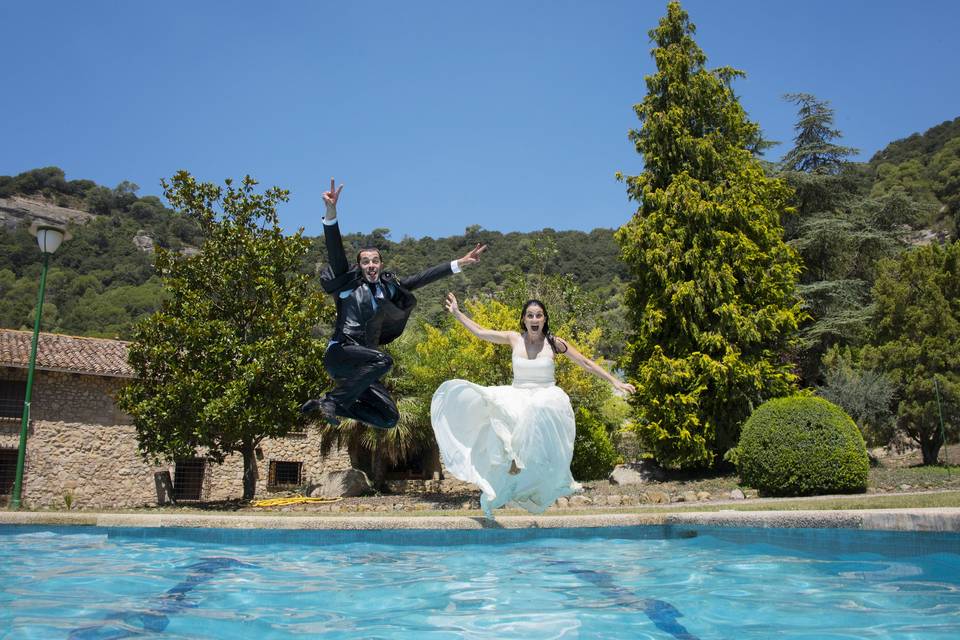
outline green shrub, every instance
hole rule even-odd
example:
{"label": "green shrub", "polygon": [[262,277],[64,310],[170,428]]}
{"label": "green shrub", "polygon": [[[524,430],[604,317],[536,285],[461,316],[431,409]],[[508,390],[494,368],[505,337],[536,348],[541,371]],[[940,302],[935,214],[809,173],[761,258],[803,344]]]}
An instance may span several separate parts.
{"label": "green shrub", "polygon": [[755,410],[743,426],[738,448],[729,458],[737,463],[742,483],[757,489],[764,495],[789,496],[860,492],[866,489],[869,465],[863,438],[855,423],[842,409],[822,398],[807,396],[793,396],[768,401]]}
{"label": "green shrub", "polygon": [[885,446],[895,439],[896,416],[891,407],[896,391],[896,385],[886,374],[873,370],[866,370],[858,368],[850,349],[842,349],[835,345],[828,349],[822,360],[825,383],[816,390],[817,395],[839,406],[852,417],[870,446]]}
{"label": "green shrub", "polygon": [[602,421],[598,419],[592,412],[584,408],[577,408],[576,413],[576,434],[571,471],[575,479],[582,481],[594,480],[606,478],[616,464],[620,463],[621,459],[612,442]]}

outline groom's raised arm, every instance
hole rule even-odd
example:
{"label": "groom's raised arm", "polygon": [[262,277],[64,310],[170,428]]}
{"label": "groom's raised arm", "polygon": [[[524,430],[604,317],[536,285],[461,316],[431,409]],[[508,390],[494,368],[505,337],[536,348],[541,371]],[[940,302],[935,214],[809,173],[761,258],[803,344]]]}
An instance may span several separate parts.
{"label": "groom's raised arm", "polygon": [[399,279],[400,285],[411,291],[431,283],[441,278],[461,271],[463,267],[478,261],[481,254],[486,250],[487,246],[479,243],[462,258],[438,265],[427,269],[415,275]]}
{"label": "groom's raised arm", "polygon": [[337,219],[337,202],[344,185],[336,189],[334,179],[331,178],[330,190],[322,194],[326,209],[326,213],[323,221],[325,245],[331,270],[334,277],[340,276],[347,271],[349,267],[343,246],[342,239]]}

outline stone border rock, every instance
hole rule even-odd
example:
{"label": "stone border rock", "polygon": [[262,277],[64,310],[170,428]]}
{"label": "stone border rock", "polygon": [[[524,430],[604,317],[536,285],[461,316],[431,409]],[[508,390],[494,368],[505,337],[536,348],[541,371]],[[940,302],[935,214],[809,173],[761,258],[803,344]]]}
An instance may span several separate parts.
{"label": "stone border rock", "polygon": [[444,530],[620,527],[626,526],[685,525],[774,528],[847,528],[867,530],[948,532],[960,532],[960,508],[926,508],[922,509],[894,509],[815,511],[732,511],[677,513],[616,513],[581,515],[526,516],[520,515],[499,516],[494,520],[470,516],[334,516],[194,514],[133,514],[46,512],[0,512],[0,524],[159,528],[166,527],[182,527],[256,529],[354,530],[415,529]]}

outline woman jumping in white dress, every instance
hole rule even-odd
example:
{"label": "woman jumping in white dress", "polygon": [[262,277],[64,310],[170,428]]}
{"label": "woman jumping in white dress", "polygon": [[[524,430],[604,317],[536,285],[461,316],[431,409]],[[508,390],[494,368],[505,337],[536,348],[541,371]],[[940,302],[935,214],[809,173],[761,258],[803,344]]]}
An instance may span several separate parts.
{"label": "woman jumping in white dress", "polygon": [[455,477],[476,485],[482,490],[481,507],[489,518],[493,509],[512,502],[532,513],[542,513],[561,496],[568,495],[579,489],[570,472],[575,436],[574,414],[567,394],[554,384],[555,354],[565,355],[585,370],[607,381],[624,393],[634,393],[634,387],[621,381],[580,353],[571,344],[550,334],[547,310],[542,302],[533,299],[524,304],[520,320],[521,332],[488,330],[478,325],[459,310],[456,297],[449,292],[445,307],[469,331],[482,340],[511,346],[514,378],[511,386],[484,387],[464,380],[447,380],[435,391],[431,406],[432,425],[446,469]]}

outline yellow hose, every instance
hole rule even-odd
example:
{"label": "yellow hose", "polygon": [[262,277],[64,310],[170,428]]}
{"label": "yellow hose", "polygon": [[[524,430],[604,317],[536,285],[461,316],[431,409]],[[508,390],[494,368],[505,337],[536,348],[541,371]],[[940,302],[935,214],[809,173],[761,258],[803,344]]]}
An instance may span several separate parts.
{"label": "yellow hose", "polygon": [[261,500],[253,502],[251,506],[258,507],[265,507],[282,506],[306,503],[320,503],[320,504],[337,502],[343,499],[339,497],[333,498],[315,497],[296,496],[292,497],[286,497]]}

